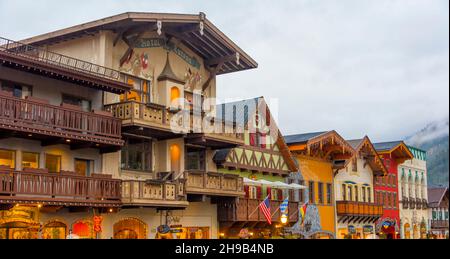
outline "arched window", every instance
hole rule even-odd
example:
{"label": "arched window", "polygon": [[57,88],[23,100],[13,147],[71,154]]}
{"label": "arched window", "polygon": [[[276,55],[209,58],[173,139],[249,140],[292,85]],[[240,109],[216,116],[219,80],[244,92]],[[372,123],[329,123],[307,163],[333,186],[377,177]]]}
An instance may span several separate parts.
{"label": "arched window", "polygon": [[49,222],[43,226],[42,237],[44,239],[65,239],[67,234],[67,225],[60,221],[55,221],[57,220]]}
{"label": "arched window", "polygon": [[132,218],[127,218],[129,219],[124,219],[114,224],[113,228],[114,232],[114,239],[146,239],[147,237],[147,224],[146,224],[142,221],[138,219]]}
{"label": "arched window", "polygon": [[81,239],[93,239],[94,237],[93,225],[92,221],[88,220],[77,220],[72,226],[72,233],[76,235]]}
{"label": "arched window", "polygon": [[[174,102],[181,97],[179,88],[177,87],[172,87],[170,93],[170,100],[172,105],[175,104]],[[176,106],[178,106],[178,103],[176,103]]]}
{"label": "arched window", "polygon": [[177,173],[179,173],[181,169],[180,167],[181,161],[181,150],[179,146],[180,145],[174,144],[170,146],[170,150],[171,166],[171,171]]}

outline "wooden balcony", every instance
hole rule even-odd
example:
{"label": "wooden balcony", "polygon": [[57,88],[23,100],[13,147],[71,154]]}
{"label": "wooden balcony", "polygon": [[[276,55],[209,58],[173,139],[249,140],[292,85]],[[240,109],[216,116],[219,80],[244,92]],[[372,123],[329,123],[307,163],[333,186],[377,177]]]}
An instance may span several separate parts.
{"label": "wooden balcony", "polygon": [[128,180],[130,181],[123,181],[122,186],[122,202],[124,206],[139,207],[153,207],[164,208],[181,207],[183,208],[188,206],[186,194],[185,184],[183,180],[171,181],[159,181],[157,180],[141,181]]}
{"label": "wooden balcony", "polygon": [[207,172],[201,171],[187,171],[184,176],[186,180],[186,190],[188,194],[197,194],[213,196],[239,197],[243,197],[245,195],[243,182],[243,178],[235,175],[218,173]]}
{"label": "wooden balcony", "polygon": [[[217,149],[233,147],[244,144],[244,138],[243,131],[234,125],[229,125],[221,121],[219,122],[212,119],[205,119],[204,114],[201,116],[196,116],[190,111],[172,110],[167,107],[156,104],[146,104],[134,101],[129,101],[107,105],[104,107],[113,114],[113,116],[122,120],[123,131],[128,133],[148,136],[152,136],[158,139],[164,139],[177,138],[183,135],[188,134],[186,141],[187,143],[209,147]],[[203,121],[208,121],[207,125],[203,125]]]}
{"label": "wooden balcony", "polygon": [[[241,198],[234,202],[219,202],[218,207],[218,217],[220,222],[266,222],[266,218],[261,212],[259,208],[259,204],[261,204],[263,200],[257,200],[251,199]],[[299,218],[299,202],[289,202],[289,222],[294,223],[298,222]],[[281,216],[279,209],[278,209],[283,201],[271,201],[270,204],[272,216],[272,222],[280,222]]]}
{"label": "wooden balcony", "polygon": [[59,144],[70,143],[73,149],[77,147],[95,147],[107,149],[113,147],[117,149],[123,144],[121,133],[121,120],[113,117],[104,112],[85,112],[80,109],[64,104],[60,106],[51,105],[45,100],[29,97],[26,99],[21,99],[14,97],[9,93],[2,91],[0,93],[0,131],[5,131],[4,135],[23,137],[41,140],[47,144]]}
{"label": "wooden balcony", "polygon": [[340,222],[368,222],[372,221],[374,222],[383,216],[384,211],[383,210],[383,206],[372,203],[368,203],[348,201],[336,201],[337,210],[337,214]]}
{"label": "wooden balcony", "polygon": [[243,128],[238,126],[234,123],[228,123],[222,120],[212,117],[208,117],[204,114],[196,116],[190,113],[191,119],[190,118],[191,124],[190,129],[191,134],[189,134],[186,140],[187,143],[209,147],[215,149],[232,148],[237,146],[241,146],[245,144],[244,138],[244,134]]}
{"label": "wooden balcony", "polygon": [[121,188],[121,181],[100,176],[92,177],[79,176],[74,173],[68,173],[54,174],[43,172],[45,170],[12,171],[0,170],[0,204],[40,204],[44,206],[65,206],[88,207],[116,207],[120,206]]}
{"label": "wooden balcony", "polygon": [[160,139],[164,139],[177,138],[189,132],[183,127],[182,121],[175,121],[171,127],[171,122],[175,115],[175,112],[171,112],[167,107],[155,104],[146,104],[134,101],[128,101],[104,106],[106,110],[111,112],[114,117],[122,120],[123,132],[139,135],[151,136]]}
{"label": "wooden balcony", "polygon": [[431,220],[431,228],[434,229],[448,229],[449,227],[449,221],[447,220]]}

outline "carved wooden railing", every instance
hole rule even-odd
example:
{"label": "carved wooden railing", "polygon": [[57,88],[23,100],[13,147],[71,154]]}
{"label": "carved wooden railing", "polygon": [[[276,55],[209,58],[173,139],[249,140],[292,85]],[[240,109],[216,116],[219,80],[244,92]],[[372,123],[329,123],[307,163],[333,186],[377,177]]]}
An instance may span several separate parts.
{"label": "carved wooden railing", "polygon": [[202,171],[186,171],[184,177],[186,180],[186,187],[187,193],[196,194],[204,194],[215,195],[220,196],[241,197],[245,195],[243,182],[243,178],[238,176],[234,175],[219,173],[206,172]]}
{"label": "carved wooden railing", "polygon": [[26,99],[22,99],[7,95],[3,92],[0,96],[0,127],[11,129],[22,130],[31,133],[41,134],[59,137],[65,137],[108,144],[120,145],[124,142],[121,139],[121,120],[113,117],[92,112],[86,112],[65,107],[52,105],[45,103]]}
{"label": "carved wooden railing", "polygon": [[[218,212],[219,221],[226,222],[266,222],[266,219],[263,213],[260,211],[259,206],[262,202],[262,200],[251,199],[243,198],[239,198],[238,202],[231,203],[223,202],[219,203],[219,207]],[[289,217],[289,222],[294,223],[298,222],[299,218],[299,202],[289,202],[289,207],[288,211]],[[270,201],[270,208],[273,222],[281,222],[281,213],[279,209],[282,201]]]}
{"label": "carved wooden railing", "polygon": [[200,115],[195,115],[191,111],[191,124],[190,128],[193,133],[200,133],[204,134],[208,138],[220,141],[225,141],[232,142],[244,145],[244,129],[235,123],[227,122],[214,117],[208,117],[204,112]]}
{"label": "carved wooden railing", "polygon": [[152,180],[146,181],[124,180],[122,184],[122,203],[128,205],[150,205],[161,206],[165,205],[182,206],[187,206],[186,190],[184,180],[180,179],[175,181],[162,181]]}
{"label": "carved wooden railing", "polygon": [[93,75],[109,79],[115,80],[119,80],[120,76],[120,72],[116,70],[101,66],[85,61],[78,59],[53,52],[47,50],[43,48],[25,44],[0,37],[0,50],[11,54],[20,56],[25,57],[29,59],[62,67],[68,69]]}
{"label": "carved wooden railing", "polygon": [[372,203],[368,203],[348,201],[338,201],[336,202],[337,210],[337,215],[340,216],[362,216],[381,217],[383,214],[383,206]]}
{"label": "carved wooden railing", "polygon": [[32,202],[48,204],[69,205],[78,205],[88,204],[107,203],[120,204],[121,192],[121,180],[98,177],[87,177],[75,175],[67,175],[47,173],[14,171],[0,171],[0,200],[23,202]]}
{"label": "carved wooden railing", "polygon": [[[134,101],[128,101],[124,102],[105,105],[105,109],[111,112],[115,118],[119,118],[123,120],[123,125],[134,125],[138,124],[142,126],[170,131],[174,133],[185,133],[202,134],[207,137],[217,141],[221,141],[244,144],[244,137],[243,130],[239,127],[214,118],[206,119],[205,114],[199,115],[195,115],[192,111],[188,110],[184,111],[180,110],[171,110],[167,107],[156,104],[146,104]],[[202,123],[206,120],[206,126]]]}

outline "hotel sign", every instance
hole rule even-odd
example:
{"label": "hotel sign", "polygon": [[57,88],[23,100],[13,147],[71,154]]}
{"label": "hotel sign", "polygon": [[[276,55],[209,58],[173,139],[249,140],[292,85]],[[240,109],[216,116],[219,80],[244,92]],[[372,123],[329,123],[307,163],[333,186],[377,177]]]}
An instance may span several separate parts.
{"label": "hotel sign", "polygon": [[143,39],[139,39],[135,45],[136,48],[155,48],[162,47],[167,50],[171,51],[175,53],[186,62],[197,69],[200,69],[200,65],[201,66],[199,62],[195,57],[191,56],[183,50],[179,48],[173,43],[170,42],[166,44],[165,39],[159,38],[141,38]]}

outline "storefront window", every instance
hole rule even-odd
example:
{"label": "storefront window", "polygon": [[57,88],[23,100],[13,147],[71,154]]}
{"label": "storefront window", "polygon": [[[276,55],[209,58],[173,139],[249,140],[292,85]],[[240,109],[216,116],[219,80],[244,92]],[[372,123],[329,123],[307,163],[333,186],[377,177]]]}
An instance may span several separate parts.
{"label": "storefront window", "polygon": [[147,225],[143,222],[137,219],[126,219],[120,221],[115,224],[114,225],[114,239],[146,239],[147,235]]}
{"label": "storefront window", "polygon": [[80,239],[93,239],[94,237],[93,224],[91,221],[85,220],[81,220],[72,225],[72,230],[73,234],[77,235]]}
{"label": "storefront window", "polygon": [[15,151],[9,150],[1,150],[0,148],[0,166],[6,166],[12,169],[16,168],[15,167]]}
{"label": "storefront window", "polygon": [[35,169],[39,168],[39,157],[40,157],[39,153],[23,152],[22,155],[22,168],[30,168]]}
{"label": "storefront window", "polygon": [[54,221],[54,222],[47,223],[44,227],[42,233],[42,238],[45,239],[65,239],[66,237],[66,232],[67,228],[66,224],[63,223],[58,221]]}
{"label": "storefront window", "polygon": [[45,159],[45,163],[46,167],[50,173],[59,173],[61,170],[61,156],[56,155],[46,154]]}
{"label": "storefront window", "polygon": [[122,149],[121,164],[122,169],[126,170],[143,171],[147,172],[152,171],[152,143],[151,141],[136,139],[128,139]]}

